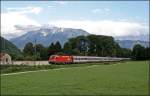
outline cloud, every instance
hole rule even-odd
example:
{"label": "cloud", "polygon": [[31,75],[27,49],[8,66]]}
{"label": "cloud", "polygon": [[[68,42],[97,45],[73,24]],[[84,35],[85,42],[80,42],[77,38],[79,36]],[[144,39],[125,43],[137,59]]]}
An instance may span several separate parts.
{"label": "cloud", "polygon": [[69,3],[66,1],[53,1],[53,2],[61,5],[65,5]]}
{"label": "cloud", "polygon": [[[25,7],[27,8],[18,9],[16,8],[12,9],[14,8],[9,8],[9,11],[8,12],[4,13],[1,13],[1,28],[2,36],[6,37],[8,39],[15,36],[19,36],[23,34],[24,34],[24,32],[20,30],[17,30],[15,26],[16,25],[33,25],[40,26],[40,25],[37,21],[32,19],[28,17],[27,13],[32,13],[37,14],[42,10],[38,7],[33,7],[35,8],[31,7]],[[14,11],[10,11],[11,10],[16,10]]]}
{"label": "cloud", "polygon": [[83,20],[81,21],[65,20],[60,20],[56,21],[52,21],[48,23],[59,27],[73,28],[82,29],[83,29],[92,34],[102,35],[117,36],[126,36],[130,35],[134,36],[138,35],[136,36],[143,34],[147,34],[149,33],[148,29],[149,27],[136,22],[119,21],[104,20],[100,21]]}
{"label": "cloud", "polygon": [[111,11],[110,10],[109,8],[97,9],[99,8],[91,10],[92,13],[101,13],[106,14]]}
{"label": "cloud", "polygon": [[38,14],[44,9],[42,7],[34,6],[26,6],[28,7],[18,8],[6,8],[8,12],[12,12],[23,13],[33,13]]}

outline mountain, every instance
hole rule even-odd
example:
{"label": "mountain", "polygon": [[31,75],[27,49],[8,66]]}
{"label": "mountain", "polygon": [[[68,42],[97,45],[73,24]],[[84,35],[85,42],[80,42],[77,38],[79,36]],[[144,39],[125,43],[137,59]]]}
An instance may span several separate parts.
{"label": "mountain", "polygon": [[146,41],[142,41],[138,40],[137,41],[131,40],[116,40],[117,43],[123,48],[127,48],[132,49],[135,44],[139,44],[145,47],[149,47],[149,44],[150,42]]}
{"label": "mountain", "polygon": [[0,41],[1,52],[5,52],[9,54],[20,54],[21,52],[16,46],[9,41],[4,38],[0,36],[1,43]]}
{"label": "mountain", "polygon": [[[31,42],[35,44],[36,43],[34,42],[43,44],[44,46],[48,46],[53,42],[59,41],[62,44],[60,45],[64,45],[64,43],[68,41],[69,38],[71,38],[83,35],[85,36],[90,34],[89,33],[81,29],[65,28],[56,27],[51,25],[36,26],[30,25],[25,26],[19,25],[15,25],[16,29],[21,30],[23,34],[22,36],[22,34],[19,36],[15,38],[10,39],[10,41],[14,44],[19,48],[21,49],[24,48],[25,44],[29,42]],[[121,47],[125,48],[129,48],[131,49],[137,43],[142,45],[146,47],[149,45],[149,34],[145,35],[133,36],[122,36],[114,37],[116,41],[117,42],[118,42]]]}
{"label": "mountain", "polygon": [[66,28],[54,27],[56,26],[43,25],[45,26],[35,27],[31,26],[30,28],[29,26],[26,28],[18,26],[17,27],[24,31],[26,31],[26,33],[18,37],[11,39],[10,40],[11,42],[17,46],[17,47],[22,49],[23,47],[24,49],[25,44],[29,42],[36,43],[34,42],[39,43],[40,43],[44,45],[45,46],[49,46],[52,42],[56,43],[54,42],[58,41],[62,44],[60,45],[64,45],[65,42],[68,41],[69,38],[71,38],[83,35],[85,36],[90,34],[89,33],[81,29]]}
{"label": "mountain", "polygon": [[113,37],[117,40],[128,40],[137,41],[138,40],[143,41],[147,41],[148,43],[150,35],[150,34],[145,34],[147,35],[141,35],[135,36],[137,35],[133,36],[119,36]]}

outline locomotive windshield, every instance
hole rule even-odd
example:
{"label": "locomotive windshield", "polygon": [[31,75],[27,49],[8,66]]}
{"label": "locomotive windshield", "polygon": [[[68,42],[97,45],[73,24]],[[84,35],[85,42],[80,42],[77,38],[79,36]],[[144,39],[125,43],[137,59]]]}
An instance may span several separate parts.
{"label": "locomotive windshield", "polygon": [[55,55],[50,56],[51,59],[54,59],[55,57]]}

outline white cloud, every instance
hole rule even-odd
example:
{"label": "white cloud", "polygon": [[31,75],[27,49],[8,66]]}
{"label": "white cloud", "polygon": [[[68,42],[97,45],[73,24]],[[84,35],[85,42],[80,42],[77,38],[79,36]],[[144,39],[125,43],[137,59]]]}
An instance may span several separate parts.
{"label": "white cloud", "polygon": [[39,14],[42,10],[42,8],[40,7],[32,7],[30,12],[32,13]]}
{"label": "white cloud", "polygon": [[97,13],[108,14],[111,10],[108,8],[105,8],[101,9],[94,9],[90,11],[93,13]]}
{"label": "white cloud", "polygon": [[[16,25],[33,25],[40,26],[40,24],[36,21],[28,17],[26,13],[32,13],[37,14],[41,11],[40,7],[28,7],[20,9],[15,8],[13,9],[9,8],[9,10],[16,10],[14,11],[10,11],[5,13],[1,13],[1,28],[2,36],[6,37],[8,39],[11,37],[16,36],[18,36],[24,34],[24,32],[20,30],[17,30],[15,26]],[[10,34],[14,34],[11,36],[10,35]]]}
{"label": "white cloud", "polygon": [[92,34],[103,35],[118,36],[122,36],[135,35],[133,36],[144,34],[148,34],[148,29],[149,27],[136,22],[119,21],[116,21],[105,20],[101,21],[95,21],[85,20],[81,21],[65,20],[60,20],[56,21],[52,21],[48,23],[59,27],[73,28],[82,29],[83,29]]}
{"label": "white cloud", "polygon": [[11,10],[11,12],[24,13],[33,13],[37,14],[41,12],[43,9],[42,7],[34,6],[26,6],[28,7],[18,8],[7,8],[8,12],[10,12]]}
{"label": "white cloud", "polygon": [[53,1],[53,2],[61,5],[65,5],[69,3],[66,1]]}

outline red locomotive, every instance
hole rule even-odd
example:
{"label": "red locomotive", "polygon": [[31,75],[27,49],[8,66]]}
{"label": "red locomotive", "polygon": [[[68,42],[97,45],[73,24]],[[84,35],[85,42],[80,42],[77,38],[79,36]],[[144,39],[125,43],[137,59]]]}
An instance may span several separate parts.
{"label": "red locomotive", "polygon": [[119,61],[124,60],[128,60],[131,58],[124,58],[110,57],[103,57],[89,56],[76,56],[62,55],[53,55],[49,57],[49,63],[55,64],[58,63],[68,64],[69,63],[80,63],[93,62],[108,61]]}
{"label": "red locomotive", "polygon": [[73,57],[72,56],[64,55],[60,56],[62,55],[52,55],[51,57],[50,55],[49,62],[50,63],[72,63],[73,61]]}

